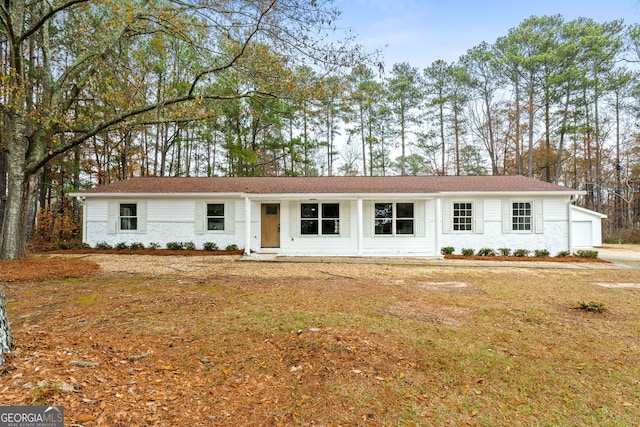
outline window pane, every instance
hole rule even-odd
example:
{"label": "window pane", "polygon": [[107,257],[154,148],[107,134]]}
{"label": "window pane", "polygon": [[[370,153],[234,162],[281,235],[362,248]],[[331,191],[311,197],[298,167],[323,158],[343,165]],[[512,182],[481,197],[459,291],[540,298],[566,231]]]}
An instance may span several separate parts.
{"label": "window pane", "polygon": [[323,235],[332,234],[339,234],[339,220],[323,220],[322,223],[322,233]]}
{"label": "window pane", "polygon": [[137,216],[137,205],[135,204],[120,204],[120,216],[122,217],[126,217]]}
{"label": "window pane", "polygon": [[396,234],[414,234],[414,221],[412,220],[397,220],[396,223]]}
{"label": "window pane", "polygon": [[123,230],[137,230],[137,218],[133,217],[127,217],[125,218],[120,218],[120,229]]}
{"label": "window pane", "polygon": [[453,231],[472,231],[472,203],[463,202],[465,203],[453,203]]}
{"label": "window pane", "polygon": [[304,218],[318,218],[318,204],[302,204],[301,207],[301,217]]}
{"label": "window pane", "polygon": [[322,217],[325,218],[339,218],[339,204],[322,204]]}
{"label": "window pane", "polygon": [[392,204],[390,203],[376,203],[375,206],[375,218],[386,218],[391,219],[393,216],[393,211]]}
{"label": "window pane", "polygon": [[278,206],[276,205],[266,205],[265,208],[265,214],[268,215],[277,215],[278,213]]}
{"label": "window pane", "polygon": [[222,218],[208,218],[207,221],[207,229],[217,231],[224,230],[224,219]]}
{"label": "window pane", "polygon": [[512,230],[517,231],[531,231],[531,219],[532,214],[531,203],[527,202],[514,202],[512,206]]}
{"label": "window pane", "polygon": [[413,203],[397,203],[396,208],[397,206],[397,218],[414,218],[414,207]]}
{"label": "window pane", "polygon": [[302,220],[301,223],[301,234],[305,235],[314,234],[318,234],[318,221],[316,220]]}
{"label": "window pane", "polygon": [[375,234],[392,234],[392,220],[390,219],[379,219],[375,221]]}
{"label": "window pane", "polygon": [[224,204],[207,204],[207,216],[209,217],[213,216],[220,217],[224,216]]}

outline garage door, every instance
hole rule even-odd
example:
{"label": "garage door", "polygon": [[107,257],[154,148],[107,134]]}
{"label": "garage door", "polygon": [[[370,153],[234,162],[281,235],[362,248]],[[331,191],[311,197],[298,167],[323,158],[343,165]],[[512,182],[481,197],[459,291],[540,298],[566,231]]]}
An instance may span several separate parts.
{"label": "garage door", "polygon": [[573,221],[572,224],[572,233],[573,247],[592,247],[593,243],[592,232],[592,221]]}

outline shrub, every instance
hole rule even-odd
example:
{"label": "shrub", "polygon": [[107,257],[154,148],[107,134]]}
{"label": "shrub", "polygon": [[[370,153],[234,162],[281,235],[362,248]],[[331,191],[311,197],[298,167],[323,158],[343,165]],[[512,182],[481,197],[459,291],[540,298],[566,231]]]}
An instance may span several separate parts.
{"label": "shrub", "polygon": [[591,301],[587,303],[583,302],[579,303],[578,307],[577,308],[588,312],[601,313],[605,312],[607,310],[606,306],[602,303]]}
{"label": "shrub", "polygon": [[571,255],[571,252],[569,251],[560,251],[557,255],[557,257],[567,257]]}
{"label": "shrub", "polygon": [[450,255],[454,253],[455,249],[453,246],[449,246],[447,247],[442,247],[441,250],[441,254],[444,255]]}
{"label": "shrub", "polygon": [[484,256],[494,256],[496,255],[496,251],[494,249],[490,248],[482,248],[478,250],[477,255]]}
{"label": "shrub", "polygon": [[115,245],[115,249],[122,250],[129,249],[129,246],[124,242],[120,242]]}
{"label": "shrub", "polygon": [[204,250],[211,251],[213,251],[218,250],[218,245],[214,242],[205,242],[203,246]]}
{"label": "shrub", "polygon": [[73,244],[69,242],[63,241],[58,241],[56,244],[56,248],[59,249],[64,250],[71,249],[73,246]]}
{"label": "shrub", "polygon": [[578,250],[577,253],[578,256],[586,258],[597,258],[598,256],[598,251],[592,250]]}
{"label": "shrub", "polygon": [[154,242],[153,242],[151,243],[150,243],[148,247],[150,248],[148,249],[152,249],[155,250],[160,248],[160,245],[158,243]]}
{"label": "shrub", "polygon": [[184,248],[184,243],[180,242],[169,242],[166,244],[166,248],[170,250],[183,250]]}
{"label": "shrub", "polygon": [[517,257],[524,257],[529,256],[529,255],[531,251],[526,249],[517,249],[513,251],[513,255]]}
{"label": "shrub", "polygon": [[145,249],[145,245],[141,242],[133,242],[129,247],[129,249],[134,250]]}
{"label": "shrub", "polygon": [[534,251],[534,255],[537,257],[549,257],[550,253],[547,249],[537,249],[535,250]]}
{"label": "shrub", "polygon": [[96,242],[95,248],[98,249],[112,249],[112,247],[109,243],[102,241],[97,243]]}
{"label": "shrub", "polygon": [[226,251],[236,251],[238,250],[238,246],[235,244],[229,244],[231,245],[227,245],[225,248]]}
{"label": "shrub", "polygon": [[192,242],[188,242],[184,243],[184,249],[189,250],[195,250],[196,248],[195,244]]}
{"label": "shrub", "polygon": [[512,249],[503,247],[498,249],[499,253],[503,256],[509,256],[511,254],[511,250]]}
{"label": "shrub", "polygon": [[463,248],[461,251],[462,255],[465,256],[473,256],[474,254],[474,249],[468,248]]}

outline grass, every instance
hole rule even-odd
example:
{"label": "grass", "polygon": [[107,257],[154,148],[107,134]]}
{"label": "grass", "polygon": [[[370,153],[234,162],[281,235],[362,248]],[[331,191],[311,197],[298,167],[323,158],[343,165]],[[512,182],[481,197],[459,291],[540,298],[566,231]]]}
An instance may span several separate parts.
{"label": "grass", "polygon": [[[337,425],[630,426],[640,424],[640,334],[640,292],[636,289],[612,289],[595,286],[593,282],[637,282],[637,271],[574,269],[459,268],[383,265],[303,264],[303,274],[286,264],[250,266],[237,262],[226,267],[235,275],[188,278],[140,278],[132,286],[123,279],[101,279],[88,284],[70,283],[58,303],[62,307],[70,300],[82,310],[83,324],[70,323],[63,313],[51,312],[23,320],[20,313],[33,312],[41,301],[28,295],[28,290],[12,287],[13,298],[24,302],[10,307],[17,340],[28,348],[28,329],[39,323],[41,333],[51,330],[50,348],[38,348],[39,360],[50,356],[53,373],[60,362],[56,348],[70,346],[86,359],[99,362],[98,369],[73,372],[84,390],[71,396],[52,395],[51,399],[65,398],[65,415],[87,410],[85,400],[101,395],[101,411],[140,413],[131,423],[144,424],[146,396],[151,395],[166,408],[161,414],[170,425],[192,425],[206,413],[220,425],[304,425]],[[115,371],[106,367],[150,349],[153,355]],[[608,309],[596,315],[576,308],[576,301],[596,301]],[[459,288],[430,285],[447,282],[467,284]],[[37,289],[43,300],[47,298],[44,285]],[[10,384],[9,379],[0,379],[0,390]],[[144,381],[134,376],[136,371],[144,372]],[[95,385],[95,376],[105,379]],[[24,350],[20,360],[30,357]]]}

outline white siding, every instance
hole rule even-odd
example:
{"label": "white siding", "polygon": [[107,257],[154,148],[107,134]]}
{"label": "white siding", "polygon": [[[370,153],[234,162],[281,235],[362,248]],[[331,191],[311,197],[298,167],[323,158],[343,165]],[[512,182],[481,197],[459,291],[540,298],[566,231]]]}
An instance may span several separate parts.
{"label": "white siding", "polygon": [[[441,199],[415,199],[396,194],[392,196],[369,197],[363,200],[363,219],[362,256],[439,256],[441,247],[453,246],[458,254],[464,248],[478,248],[547,249],[554,255],[560,251],[569,249],[569,196],[537,198],[481,197],[445,197]],[[112,244],[141,242],[146,245],[156,243],[163,247],[169,242],[193,242],[199,249],[207,242],[214,242],[221,248],[234,244],[243,249],[248,239],[252,251],[260,251],[260,223],[262,203],[279,203],[281,207],[281,246],[276,252],[286,255],[333,255],[354,256],[358,254],[358,217],[357,200],[335,199],[328,196],[317,199],[317,203],[340,203],[340,235],[300,236],[300,200],[251,199],[250,236],[245,236],[245,203],[243,198],[212,199],[206,198],[162,199],[156,197],[143,200],[128,197],[125,201],[141,203],[140,216],[146,210],[146,227],[134,232],[120,232],[115,229],[109,234],[109,205],[115,205],[123,199],[105,199],[88,197],[85,202],[86,222],[85,242],[92,246],[99,242]],[[375,235],[373,205],[377,202],[414,202],[414,235]],[[510,213],[510,203],[515,200],[528,200],[534,207],[534,229],[530,232],[511,232],[511,215],[504,215],[508,224],[507,231],[503,231],[503,217],[505,206]],[[436,221],[451,221],[450,207],[453,200],[473,202],[475,223],[472,232],[453,232]],[[225,231],[208,231],[204,226],[204,216],[197,211],[210,202],[225,203]]]}

